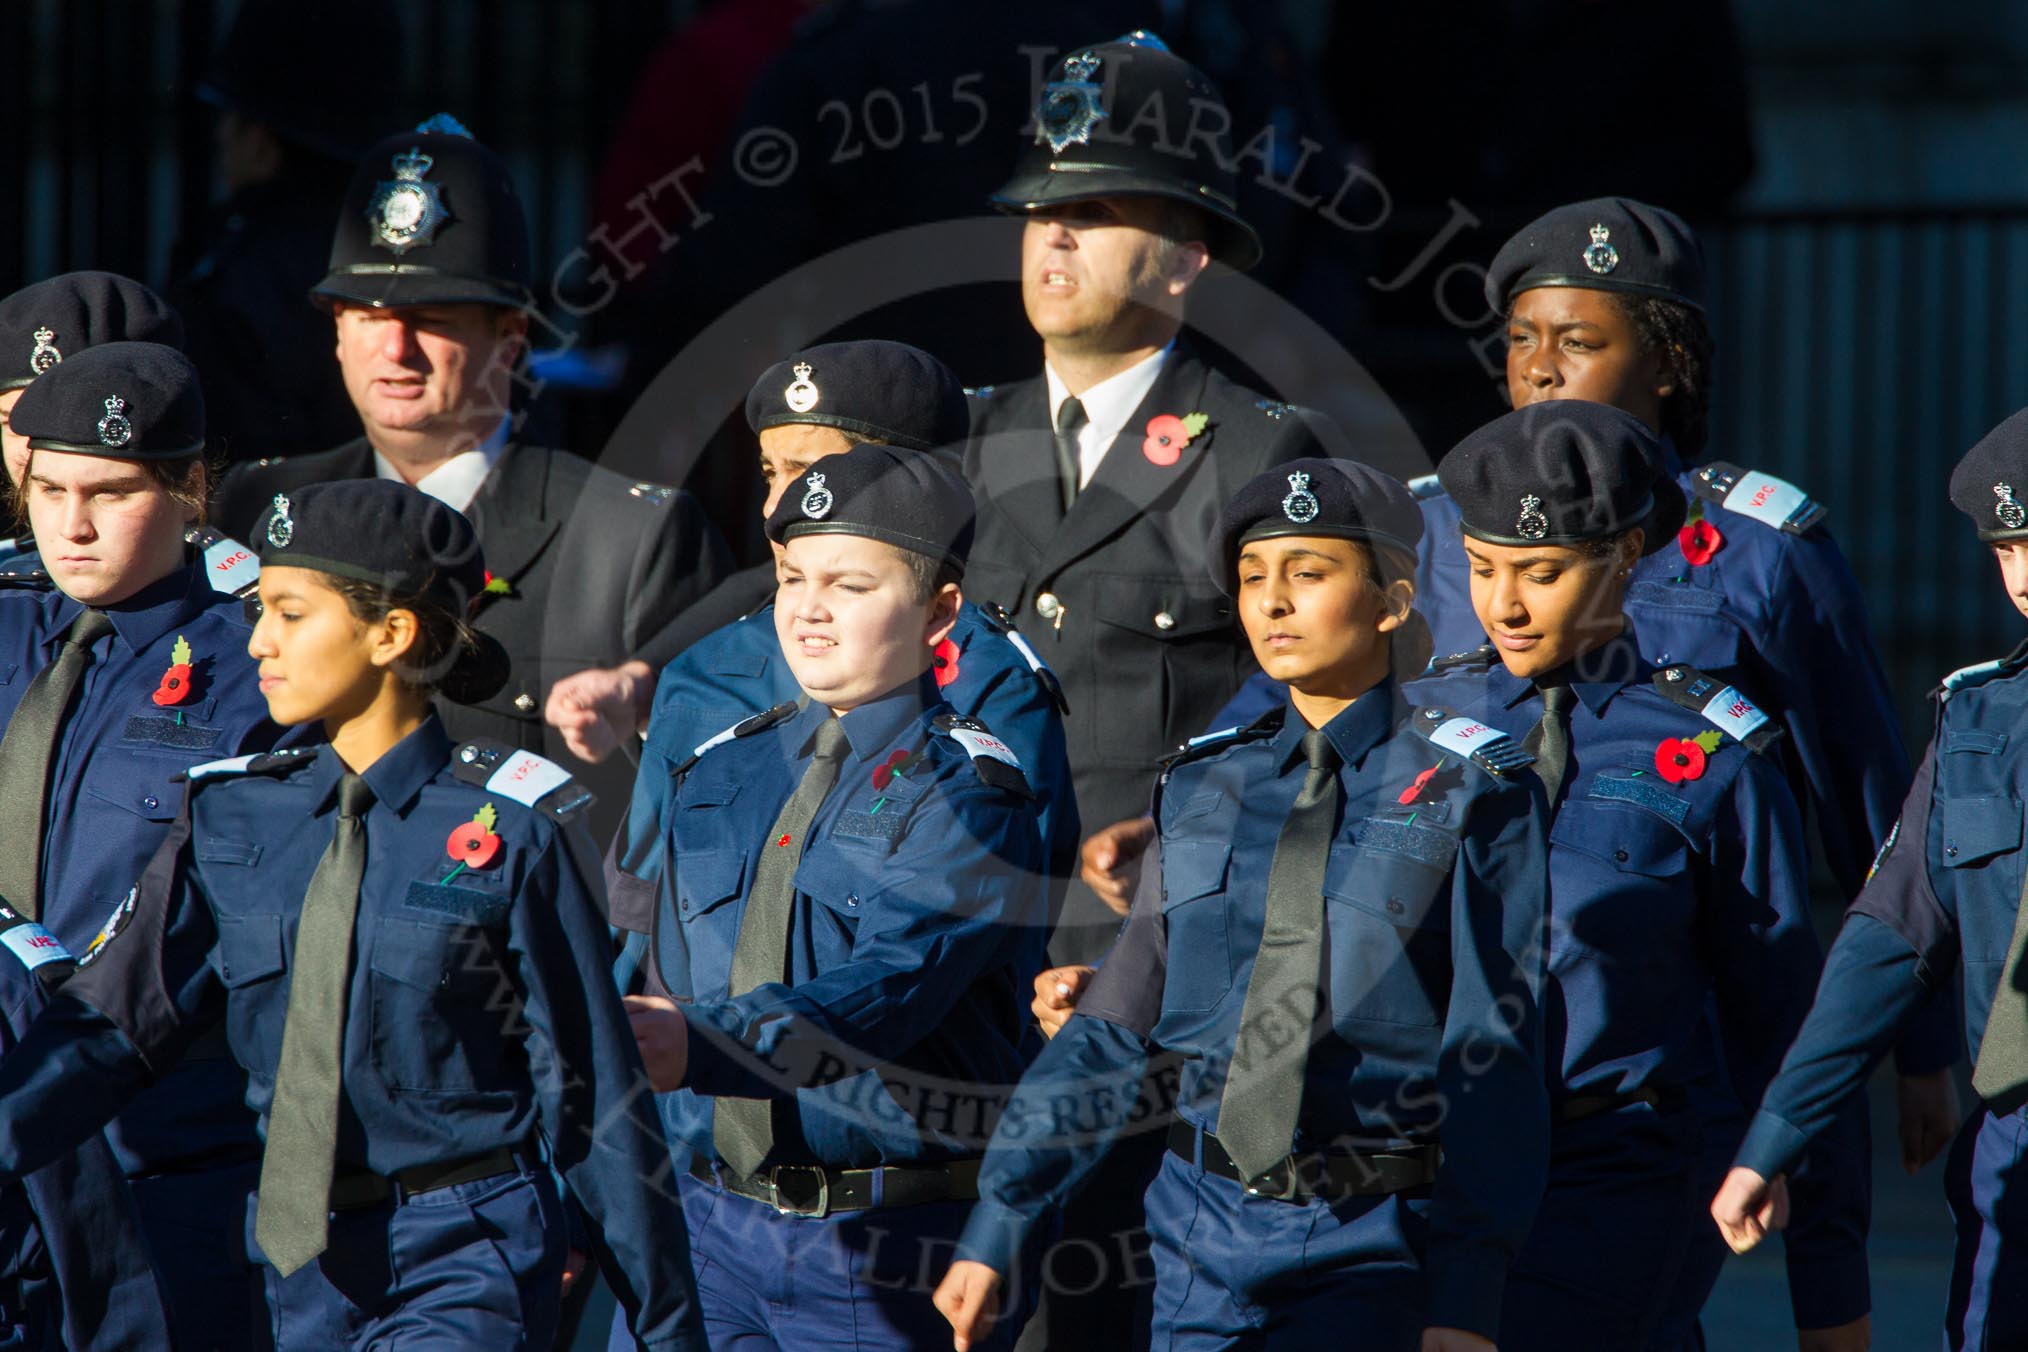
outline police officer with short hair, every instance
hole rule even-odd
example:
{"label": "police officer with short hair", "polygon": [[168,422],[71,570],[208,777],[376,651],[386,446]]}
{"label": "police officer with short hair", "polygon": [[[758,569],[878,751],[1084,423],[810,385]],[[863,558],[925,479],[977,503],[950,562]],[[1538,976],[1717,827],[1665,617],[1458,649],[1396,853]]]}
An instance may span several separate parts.
{"label": "police officer with short hair", "polygon": [[962,716],[940,698],[933,662],[956,622],[974,512],[964,482],[932,455],[867,443],[818,460],[785,487],[767,521],[768,537],[783,546],[773,628],[805,698],[738,721],[686,757],[662,825],[666,870],[650,948],[658,986],[677,997],[628,997],[669,1136],[690,1154],[682,1186],[707,1330],[715,1347],[922,1348],[943,1328],[923,1284],[962,1224],[994,1117],[1029,1058],[1024,992],[1041,962],[1048,910],[1046,870],[1032,790],[1013,750],[979,719]]}
{"label": "police officer with short hair", "polygon": [[[336,224],[329,271],[312,296],[333,314],[339,366],[366,435],[322,454],[238,466],[220,488],[218,515],[230,531],[249,530],[277,494],[331,480],[378,477],[411,483],[469,516],[484,543],[493,573],[472,623],[508,649],[514,673],[500,692],[476,708],[444,710],[453,737],[491,736],[537,751],[546,745],[541,705],[550,683],[574,670],[615,666],[638,651],[726,570],[724,543],[687,493],[625,480],[573,454],[519,443],[511,403],[515,369],[524,356],[533,309],[528,224],[504,160],[440,116],[417,131],[380,141],[360,161]],[[627,786],[625,767],[584,768],[587,781],[606,801],[593,820],[601,834],[617,824]]]}
{"label": "police officer with short hair", "polygon": [[[2028,644],[2003,657],[1955,671],[1935,691],[1935,730],[1913,786],[1871,876],[1845,915],[1807,1020],[1762,1101],[1712,1211],[1733,1246],[1743,1252],[1785,1219],[1773,1204],[1795,1164],[1925,1007],[1949,998],[1962,979],[1964,1037],[1975,1062],[1971,1085],[1981,1100],[1954,1142],[1944,1184],[1956,1223],[1957,1243],[1945,1320],[1945,1345],[1956,1349],[2028,1346],[2028,1231],[2019,1209],[2028,1097],[2028,1007],[2023,962],[2028,946],[2028,907],[2023,907],[2022,796],[2026,771],[2019,731],[2028,712]],[[1949,498],[1995,555],[2004,592],[2019,612],[2028,608],[2028,411],[2013,413],[1970,449],[1950,476]]]}
{"label": "police officer with short hair", "polygon": [[1250,481],[1220,515],[1212,580],[1233,599],[1259,661],[1292,689],[1290,703],[1244,729],[1201,739],[1169,760],[1155,792],[1163,846],[1123,933],[1075,1015],[1024,1077],[981,1172],[981,1196],[938,1297],[964,1348],[990,1321],[997,1285],[1013,1273],[1022,1241],[1094,1170],[1126,1125],[1107,1105],[1129,1101],[1149,1059],[1167,1053],[1183,1057],[1168,1155],[1146,1202],[1155,1255],[1155,1346],[1167,1348],[1353,1346],[1408,1351],[1491,1346],[1510,1260],[1526,1235],[1546,1169],[1548,1118],[1539,1017],[1546,806],[1519,741],[1417,701],[1397,683],[1425,666],[1429,647],[1411,605],[1419,513],[1405,486],[1361,465],[1314,458],[1285,464]]}
{"label": "police officer with short hair", "polygon": [[[13,815],[0,840],[0,901],[48,928],[67,950],[81,956],[124,905],[137,878],[171,829],[183,793],[177,777],[194,763],[269,749],[283,734],[268,715],[246,647],[251,630],[235,591],[258,568],[251,556],[215,558],[186,544],[186,534],[202,519],[207,490],[205,410],[195,368],[179,352],[157,343],[105,342],[66,355],[19,395],[9,419],[26,444],[25,478],[14,497],[34,529],[47,571],[32,586],[0,593],[0,667],[15,674],[0,685],[0,800]],[[170,1303],[177,1342],[199,1348],[252,1346],[258,1300],[234,1218],[255,1179],[256,1125],[244,1106],[245,1076],[214,1037],[140,1096],[113,1121],[107,1136],[128,1178]]]}
{"label": "police officer with short hair", "polygon": [[249,1251],[262,1260],[277,1347],[547,1347],[555,1329],[565,1254],[557,1175],[603,1231],[602,1264],[644,1348],[702,1352],[685,1241],[674,1199],[655,1183],[666,1164],[633,1038],[603,966],[595,854],[581,824],[589,794],[551,761],[498,742],[452,742],[430,698],[485,699],[507,678],[505,650],[462,618],[484,587],[485,560],[467,520],[407,485],[359,479],[278,496],[260,527],[260,616],[249,643],[274,718],[321,725],[329,744],[195,766],[184,808],[102,942],[0,1068],[0,1174],[17,1174],[53,1157],[222,1024],[264,1132],[259,1190],[244,1218]]}

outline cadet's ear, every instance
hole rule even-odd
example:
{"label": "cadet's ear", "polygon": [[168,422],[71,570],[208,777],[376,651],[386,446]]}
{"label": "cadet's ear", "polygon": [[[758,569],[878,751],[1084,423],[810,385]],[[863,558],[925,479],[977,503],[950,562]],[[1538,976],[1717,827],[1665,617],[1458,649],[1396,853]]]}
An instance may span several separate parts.
{"label": "cadet's ear", "polygon": [[934,648],[948,637],[954,627],[963,599],[961,590],[957,584],[945,582],[929,600],[925,634],[926,647]]}
{"label": "cadet's ear", "polygon": [[413,610],[398,607],[390,610],[374,627],[377,631],[373,637],[368,659],[375,665],[382,667],[392,666],[413,650],[420,636],[421,628],[418,616]]}

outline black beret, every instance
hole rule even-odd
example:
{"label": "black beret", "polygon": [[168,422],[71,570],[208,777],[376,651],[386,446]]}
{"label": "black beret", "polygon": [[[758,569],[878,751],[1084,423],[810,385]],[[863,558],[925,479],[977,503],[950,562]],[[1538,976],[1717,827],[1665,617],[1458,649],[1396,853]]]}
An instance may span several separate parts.
{"label": "black beret", "polygon": [[1615,407],[1581,400],[1551,400],[1510,412],[1469,434],[1441,461],[1440,484],[1459,506],[1466,535],[1500,546],[1575,545],[1644,527],[1644,553],[1656,552],[1676,537],[1688,510],[1682,491],[1665,468],[1658,438],[1641,420]]}
{"label": "black beret", "polygon": [[791,423],[830,426],[887,444],[918,451],[958,445],[969,435],[969,412],[963,388],[947,367],[930,353],[905,344],[880,339],[824,344],[804,350],[768,368],[750,390],[745,405],[748,426],[755,432]]}
{"label": "black beret", "polygon": [[326,304],[337,301],[380,307],[475,303],[521,308],[531,305],[532,252],[525,215],[504,160],[441,114],[414,131],[385,139],[368,150],[355,171],[337,223],[327,276],[311,292],[312,301]]}
{"label": "black beret", "polygon": [[1671,211],[1623,198],[1601,198],[1558,207],[1518,231],[1498,251],[1489,269],[1484,291],[1490,307],[1505,315],[1518,295],[1533,288],[1564,287],[1619,292],[1674,301],[1702,312],[1704,283],[1702,251],[1691,229]]}
{"label": "black beret", "polygon": [[1238,556],[1245,542],[1287,536],[1344,538],[1398,551],[1408,556],[1410,569],[1423,531],[1422,514],[1412,493],[1399,480],[1358,462],[1331,458],[1304,458],[1265,471],[1244,484],[1222,510],[1215,530],[1212,580],[1227,597],[1235,594]]}
{"label": "black beret", "polygon": [[779,544],[806,534],[834,533],[863,536],[937,559],[963,571],[972,540],[976,502],[962,478],[935,455],[868,443],[816,461],[798,482],[790,485],[764,524],[768,540]]}
{"label": "black beret", "polygon": [[205,407],[197,370],[187,357],[173,348],[153,343],[108,341],[64,360],[24,390],[8,419],[13,432],[26,438],[31,449],[94,455],[131,460],[175,460],[200,454],[205,444]]}
{"label": "black beret", "polygon": [[2007,417],[1971,448],[1954,468],[1949,489],[1951,504],[1971,519],[1982,543],[2028,539],[2028,408]]}
{"label": "black beret", "polygon": [[0,302],[0,391],[23,387],[64,360],[102,343],[120,341],[159,343],[180,349],[184,341],[184,327],[177,313],[146,286],[125,277],[99,270],[66,273],[22,288]]}
{"label": "black beret", "polygon": [[1260,237],[1238,212],[1230,116],[1220,91],[1201,71],[1171,52],[1158,36],[1138,30],[1110,42],[1070,49],[1042,87],[1033,116],[1035,139],[1026,149],[1013,178],[990,198],[1000,209],[1019,212],[1105,197],[1150,196],[1182,202],[1203,211],[1212,255],[1236,271],[1251,268],[1261,257]]}
{"label": "black beret", "polygon": [[[465,515],[407,484],[381,479],[348,479],[311,484],[274,497],[257,524],[252,543],[264,566],[303,568],[375,585],[399,599],[425,601],[462,622],[486,586],[486,568],[478,536]],[[478,703],[499,692],[509,676],[508,656],[495,638],[469,629],[449,671],[429,673],[431,683],[459,703]]]}

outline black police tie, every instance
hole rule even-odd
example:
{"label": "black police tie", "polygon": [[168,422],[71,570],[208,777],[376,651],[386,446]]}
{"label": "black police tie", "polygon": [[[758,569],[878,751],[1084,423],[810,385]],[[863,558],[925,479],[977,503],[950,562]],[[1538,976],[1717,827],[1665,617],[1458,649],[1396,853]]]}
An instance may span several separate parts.
{"label": "black police tie", "polygon": [[0,900],[31,920],[39,918],[39,877],[50,768],[67,714],[93,658],[92,645],[114,629],[105,612],[87,607],[72,621],[54,661],[38,673],[25,692],[0,742],[0,802],[9,805],[4,843],[0,843]]}
{"label": "black police tie", "polygon": [[1262,941],[1250,975],[1232,1061],[1220,1105],[1216,1137],[1247,1179],[1264,1174],[1289,1154],[1294,1140],[1322,974],[1325,922],[1322,888],[1340,800],[1337,751],[1322,731],[1312,730],[1301,739],[1309,771],[1279,835],[1269,872]]}
{"label": "black police tie", "polygon": [[342,1051],[355,920],[367,861],[367,835],[364,817],[374,798],[365,780],[347,772],[340,778],[334,836],[319,862],[303,901],[290,972],[291,986],[269,1113],[259,1185],[255,1237],[270,1264],[285,1278],[320,1255],[327,1248],[329,1195],[334,1173],[341,1083]]}
{"label": "black police tie", "polygon": [[1055,448],[1060,485],[1062,509],[1067,513],[1079,492],[1081,477],[1081,459],[1079,432],[1089,421],[1086,411],[1080,400],[1074,396],[1066,398],[1056,413]]}
{"label": "black police tie", "polygon": [[2008,953],[1990,1006],[1984,1036],[1971,1080],[1976,1093],[1997,1111],[2011,1111],[2011,1101],[2028,1082],[2028,995],[2020,984],[2028,975],[2022,964],[2028,956],[2028,883],[2024,883]]}
{"label": "black police tie", "polygon": [[1523,745],[1537,756],[1534,768],[1546,791],[1546,800],[1553,814],[1568,767],[1570,748],[1570,716],[1575,700],[1574,692],[1567,683],[1540,687],[1544,708],[1543,716],[1527,736]]}
{"label": "black police tie", "polygon": [[[842,726],[835,717],[826,719],[816,730],[812,760],[773,824],[764,844],[732,957],[729,993],[736,997],[765,984],[785,980],[796,873],[811,821],[837,779],[840,763],[849,746]],[[773,1099],[719,1097],[714,1105],[714,1146],[720,1158],[738,1175],[754,1175],[773,1145]]]}

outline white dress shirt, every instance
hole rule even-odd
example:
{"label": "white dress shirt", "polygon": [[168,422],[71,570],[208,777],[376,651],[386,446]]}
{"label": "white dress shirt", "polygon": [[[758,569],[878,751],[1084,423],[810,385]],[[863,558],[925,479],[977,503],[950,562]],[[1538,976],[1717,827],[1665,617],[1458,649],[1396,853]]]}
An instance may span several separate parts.
{"label": "white dress shirt", "polygon": [[[1078,396],[1089,420],[1078,431],[1080,471],[1079,488],[1088,486],[1104,456],[1152,388],[1173,346],[1173,342],[1125,370],[1094,385]],[[1070,392],[1056,372],[1045,363],[1051,426],[1057,426],[1059,413]]]}
{"label": "white dress shirt", "polygon": [[[504,418],[493,433],[478,448],[455,455],[414,483],[414,487],[463,513],[467,513],[471,503],[494,466],[505,453],[510,423]],[[397,467],[376,449],[374,455],[377,478],[399,482],[407,481]]]}

